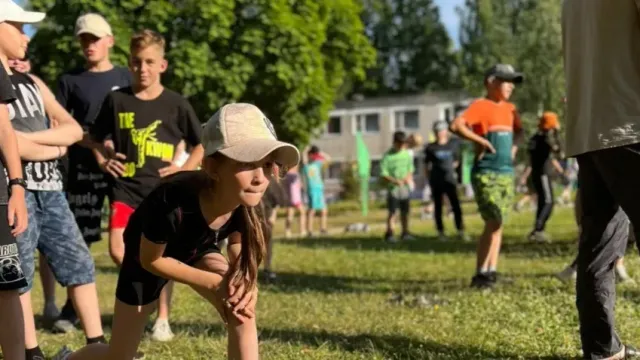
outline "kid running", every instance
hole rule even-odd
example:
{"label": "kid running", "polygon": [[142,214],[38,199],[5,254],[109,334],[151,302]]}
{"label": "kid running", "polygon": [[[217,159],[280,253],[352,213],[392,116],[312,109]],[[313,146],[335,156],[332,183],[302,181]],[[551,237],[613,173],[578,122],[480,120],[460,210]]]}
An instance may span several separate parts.
{"label": "kid running", "polygon": [[321,218],[320,233],[323,235],[327,234],[327,224],[328,210],[326,204],[324,190],[324,184],[322,176],[323,165],[330,161],[330,157],[325,153],[320,151],[317,146],[311,146],[308,152],[306,152],[307,158],[303,170],[305,178],[307,192],[309,203],[307,226],[307,232],[308,236],[312,236],[313,232],[313,224],[316,212],[320,210]]}
{"label": "kid running", "polygon": [[[183,169],[194,170],[202,160],[203,148],[200,142],[201,127],[195,112],[187,100],[177,93],[163,87],[161,83],[161,74],[167,69],[167,62],[164,58],[165,40],[160,34],[150,30],[145,30],[134,35],[130,42],[130,69],[134,77],[132,86],[114,91],[108,94],[90,131],[91,137],[100,144],[111,138],[113,145],[112,154],[105,158],[100,151],[95,151],[97,161],[100,167],[115,178],[112,195],[109,242],[110,255],[118,267],[122,265],[124,254],[123,234],[130,217],[134,211],[162,178]],[[154,327],[154,340],[167,341],[174,337],[168,322],[172,285],[170,284],[162,295],[158,311],[158,318]],[[183,140],[193,148],[187,162],[180,168],[173,162],[177,145]]]}
{"label": "kid running", "polygon": [[485,76],[486,98],[475,100],[461,116],[455,119],[451,125],[451,131],[475,143],[476,156],[472,177],[475,195],[480,213],[485,223],[484,230],[479,240],[477,252],[477,271],[470,286],[478,288],[490,288],[497,282],[497,265],[502,238],[503,222],[511,207],[514,193],[513,162],[517,149],[514,136],[520,137],[522,129],[519,115],[514,104],[508,102],[515,85],[523,82],[523,75],[515,71],[511,65],[499,64],[489,69]]}
{"label": "kid running", "polygon": [[[111,340],[109,345],[90,345],[74,354],[64,347],[53,360],[132,360],[141,340],[147,320],[162,289],[169,279],[189,285],[205,299],[213,305],[228,326],[228,359],[258,360],[259,355],[255,308],[257,297],[257,280],[258,268],[265,254],[264,218],[256,210],[268,185],[274,174],[274,166],[289,168],[299,163],[299,153],[294,146],[278,141],[272,124],[258,108],[249,104],[231,104],[223,107],[208,121],[203,132],[205,157],[201,171],[181,172],[165,179],[149,194],[132,215],[125,232],[125,249],[123,262],[118,281]],[[218,242],[229,237],[228,260],[221,254]]]}

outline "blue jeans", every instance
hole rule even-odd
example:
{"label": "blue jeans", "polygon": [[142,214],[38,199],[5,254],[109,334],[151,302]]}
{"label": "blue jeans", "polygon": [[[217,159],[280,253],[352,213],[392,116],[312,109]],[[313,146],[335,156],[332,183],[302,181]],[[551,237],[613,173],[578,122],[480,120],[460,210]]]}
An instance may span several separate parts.
{"label": "blue jeans", "polygon": [[36,248],[45,257],[57,281],[64,287],[88,284],[95,282],[95,268],[94,261],[70,210],[64,192],[60,191],[32,191],[28,190],[25,195],[29,222],[27,230],[16,239],[27,286],[19,290],[21,294],[30,290],[33,284],[35,269],[35,255]]}

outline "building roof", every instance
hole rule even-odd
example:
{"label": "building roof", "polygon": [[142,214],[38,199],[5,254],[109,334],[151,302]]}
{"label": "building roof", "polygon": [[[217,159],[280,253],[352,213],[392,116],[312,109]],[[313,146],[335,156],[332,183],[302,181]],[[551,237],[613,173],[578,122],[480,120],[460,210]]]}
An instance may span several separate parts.
{"label": "building roof", "polygon": [[415,94],[394,95],[365,98],[358,100],[344,100],[336,102],[334,106],[334,110],[340,110],[364,108],[391,107],[394,106],[407,106],[426,105],[426,106],[452,102],[458,103],[469,99],[470,97],[467,93],[460,91],[447,91],[445,92],[427,92]]}

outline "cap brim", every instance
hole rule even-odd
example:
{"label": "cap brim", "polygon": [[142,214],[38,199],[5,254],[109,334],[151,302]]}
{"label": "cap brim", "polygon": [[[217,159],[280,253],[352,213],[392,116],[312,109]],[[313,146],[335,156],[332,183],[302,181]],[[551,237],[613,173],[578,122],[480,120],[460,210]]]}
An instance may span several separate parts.
{"label": "cap brim", "polygon": [[46,13],[40,12],[36,12],[24,11],[16,16],[10,17],[3,20],[6,21],[27,24],[32,24],[41,22],[46,17]]}
{"label": "cap brim", "polygon": [[82,29],[84,30],[79,30],[76,32],[76,36],[79,36],[83,34],[90,34],[95,36],[99,38],[102,38],[106,36],[113,36],[110,33],[101,31],[96,31],[89,29]]}
{"label": "cap brim", "polygon": [[511,73],[509,74],[499,73],[495,75],[496,78],[505,81],[509,81],[518,84],[522,83],[524,80],[524,75],[520,73]]}
{"label": "cap brim", "polygon": [[298,149],[290,144],[271,139],[248,139],[237,144],[227,148],[219,150],[220,153],[234,160],[242,162],[255,162],[260,161],[269,155],[273,153],[275,158],[275,162],[288,167],[292,167],[299,164],[300,156]]}

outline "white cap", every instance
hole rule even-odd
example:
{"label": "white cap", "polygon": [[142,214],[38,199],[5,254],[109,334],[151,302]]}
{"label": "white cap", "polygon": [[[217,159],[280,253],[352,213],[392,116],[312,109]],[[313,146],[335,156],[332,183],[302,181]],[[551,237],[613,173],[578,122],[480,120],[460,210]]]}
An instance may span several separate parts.
{"label": "white cap", "polygon": [[12,0],[0,0],[0,23],[9,21],[12,22],[27,24],[37,23],[41,21],[45,18],[46,14],[42,12],[36,12],[26,11]]}
{"label": "white cap", "polygon": [[244,103],[227,104],[219,110],[208,120],[203,129],[202,141],[205,151],[204,157],[219,152],[234,160],[242,162],[257,162],[274,152],[276,163],[289,167],[293,167],[299,163],[299,152],[293,145],[277,140],[276,134],[272,124],[259,108],[253,105]]}
{"label": "white cap", "polygon": [[85,33],[91,34],[99,38],[107,36],[113,36],[111,27],[104,17],[98,14],[94,13],[89,13],[79,17],[76,22],[75,29],[75,35],[78,36]]}

